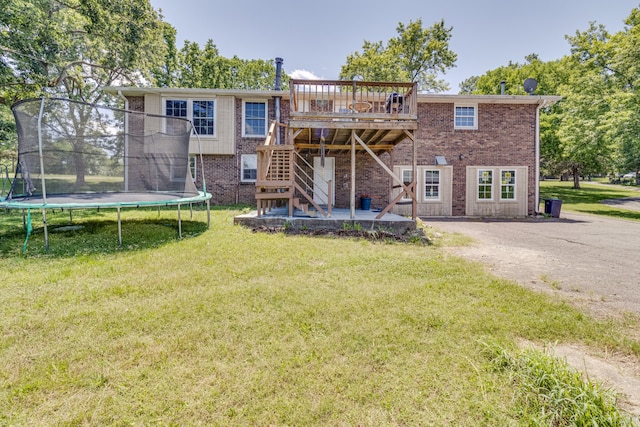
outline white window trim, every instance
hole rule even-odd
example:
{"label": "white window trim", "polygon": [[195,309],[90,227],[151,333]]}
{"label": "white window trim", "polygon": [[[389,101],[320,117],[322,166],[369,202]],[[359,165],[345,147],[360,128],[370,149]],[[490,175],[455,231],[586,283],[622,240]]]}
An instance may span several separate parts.
{"label": "white window trim", "polygon": [[[459,103],[461,104],[456,103],[454,106],[454,130],[478,130],[478,104],[470,103]],[[474,123],[473,126],[460,126],[456,125],[456,107],[470,107],[474,109],[474,114],[473,119]]]}
{"label": "white window trim", "polygon": [[[517,185],[518,181],[518,174],[516,168],[503,168],[499,170],[499,184],[500,188],[499,189],[500,201],[509,202],[516,202],[517,200],[518,189]],[[513,183],[514,191],[513,190],[514,198],[502,198],[502,185],[503,187],[502,178],[502,172],[507,171],[513,172],[514,176],[514,185]],[[510,185],[512,184],[507,184]]]}
{"label": "white window trim", "polygon": [[161,98],[162,108],[162,115],[166,116],[166,101],[187,101],[187,118],[193,125],[194,121],[193,114],[193,101],[212,101],[214,110],[213,114],[214,126],[214,134],[204,134],[206,135],[199,134],[200,138],[217,138],[218,123],[217,116],[218,111],[217,100],[214,98],[192,98],[176,96],[165,96]]}
{"label": "white window trim", "polygon": [[[424,202],[428,203],[431,202],[440,202],[442,197],[442,189],[443,169],[430,167],[432,168],[422,168],[422,176],[423,180],[421,188],[422,188],[422,195]],[[437,198],[431,197],[426,197],[426,188],[427,184],[426,179],[426,171],[434,171],[438,172],[438,176],[439,178],[437,186],[438,188],[438,194]]]}
{"label": "white window trim", "polygon": [[[242,104],[242,120],[241,124],[242,128],[242,137],[246,137],[250,138],[254,137],[259,138],[263,138],[267,136],[269,125],[268,116],[269,112],[268,107],[268,101],[261,99],[243,99]],[[265,124],[265,129],[264,134],[250,134],[246,133],[246,103],[261,103],[265,105],[265,114],[264,118]]]}
{"label": "white window trim", "polygon": [[244,176],[244,160],[245,156],[253,156],[256,160],[256,173],[257,171],[257,154],[241,154],[240,163],[240,181],[243,183],[254,183],[258,180],[256,179],[245,179]]}
{"label": "white window trim", "polygon": [[[495,187],[495,170],[491,168],[478,168],[476,174],[475,181],[476,183],[475,188],[476,200],[479,202],[490,202],[494,201]],[[479,189],[480,185],[487,185],[485,184],[481,184],[479,180],[480,173],[484,171],[491,172],[491,177],[492,181],[490,185],[491,191],[491,197],[482,199],[479,196]]]}

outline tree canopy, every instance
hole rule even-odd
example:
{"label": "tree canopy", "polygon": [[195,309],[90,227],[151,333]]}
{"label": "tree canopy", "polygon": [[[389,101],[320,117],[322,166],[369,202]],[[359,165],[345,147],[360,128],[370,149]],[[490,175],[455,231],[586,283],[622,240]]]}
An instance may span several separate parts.
{"label": "tree canopy", "polygon": [[361,51],[350,54],[346,60],[346,64],[341,67],[340,78],[349,80],[356,79],[368,81],[407,81],[418,82],[420,91],[435,92],[441,92],[449,89],[448,84],[443,80],[438,78],[439,74],[454,66],[458,55],[449,49],[452,27],[447,28],[442,20],[427,28],[423,28],[422,20],[418,19],[406,25],[399,23],[396,28],[397,36],[389,40],[386,44],[381,41],[375,42],[365,41]]}
{"label": "tree canopy", "polygon": [[535,55],[529,55],[523,64],[513,63],[488,71],[485,75],[472,77],[463,82],[461,89],[464,93],[495,94],[500,93],[500,81],[506,81],[506,94],[525,94],[521,84],[527,77],[533,77],[539,82],[536,94],[552,94],[564,97],[561,103],[544,111],[541,117],[541,155],[543,171],[551,174],[568,173],[573,176],[575,188],[579,188],[580,176],[595,174],[636,171],[640,169],[640,71],[638,64],[640,60],[640,9],[634,8],[625,21],[625,29],[615,34],[609,34],[604,26],[592,22],[586,31],[578,31],[572,36],[566,36],[571,48],[571,54],[555,61],[543,62]]}
{"label": "tree canopy", "polygon": [[[159,69],[154,70],[154,76],[160,87],[207,88],[240,89],[255,90],[272,90],[274,86],[276,69],[274,60],[245,60],[237,57],[227,58],[220,55],[218,49],[210,38],[202,49],[197,42],[185,41],[183,47],[178,51],[174,48],[168,50],[164,65]],[[175,46],[175,34],[168,29],[165,35],[168,46]],[[283,83],[285,88],[289,78],[284,74]]]}
{"label": "tree canopy", "polygon": [[166,48],[162,35],[162,22],[158,12],[151,7],[149,0],[0,0],[0,49],[2,53],[0,60],[0,99],[6,106],[18,99],[44,95],[56,95],[95,103],[102,98],[102,87],[114,84],[140,84],[150,77],[149,70],[163,59]]}

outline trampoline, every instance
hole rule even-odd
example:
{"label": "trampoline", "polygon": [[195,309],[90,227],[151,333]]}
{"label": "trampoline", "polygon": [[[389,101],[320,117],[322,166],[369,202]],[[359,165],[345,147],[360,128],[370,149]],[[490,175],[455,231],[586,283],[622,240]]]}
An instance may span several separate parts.
{"label": "trampoline", "polygon": [[[31,229],[31,210],[42,210],[45,247],[49,246],[46,216],[47,209],[66,209],[113,208],[117,210],[118,242],[122,246],[121,208],[136,208],[154,206],[176,206],[178,214],[178,234],[181,238],[181,206],[205,202],[207,213],[207,226],[210,226],[210,204],[211,194],[206,192],[202,155],[198,137],[190,151],[191,135],[197,133],[192,122],[182,117],[164,116],[118,109],[59,98],[37,98],[18,102],[12,106],[18,133],[18,159],[15,174],[7,195],[0,199],[0,208],[24,210],[27,219],[25,249]],[[199,180],[202,190],[198,189],[192,171],[197,169],[196,163],[202,173]]]}

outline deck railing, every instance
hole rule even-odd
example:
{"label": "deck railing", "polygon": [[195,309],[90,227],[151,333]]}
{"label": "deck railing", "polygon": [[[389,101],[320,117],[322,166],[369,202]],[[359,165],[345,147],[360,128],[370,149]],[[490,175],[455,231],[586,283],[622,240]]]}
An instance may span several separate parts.
{"label": "deck railing", "polygon": [[331,80],[290,80],[291,110],[291,117],[302,116],[333,116],[346,115],[355,113],[369,115],[373,118],[383,118],[392,115],[396,117],[401,117],[405,115],[416,115],[417,109],[417,85],[413,83],[349,81]]}

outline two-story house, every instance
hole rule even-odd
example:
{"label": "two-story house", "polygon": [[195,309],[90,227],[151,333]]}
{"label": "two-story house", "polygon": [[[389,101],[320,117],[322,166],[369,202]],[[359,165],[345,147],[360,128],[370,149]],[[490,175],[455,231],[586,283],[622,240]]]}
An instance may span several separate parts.
{"label": "two-story house", "polygon": [[[204,162],[193,161],[193,169],[203,167],[208,191],[213,194],[212,204],[243,203],[257,205],[262,212],[268,201],[280,200],[292,208],[315,205],[324,216],[332,207],[359,210],[361,195],[372,198],[372,207],[383,215],[388,212],[421,217],[435,216],[523,217],[537,213],[539,197],[539,110],[561,98],[554,96],[471,95],[443,95],[418,93],[415,84],[342,81],[290,80],[290,91],[267,91],[117,87],[109,89],[126,100],[125,109],[192,119],[197,136],[192,136],[193,154],[199,143]],[[192,176],[200,176],[202,171],[196,170]]]}

